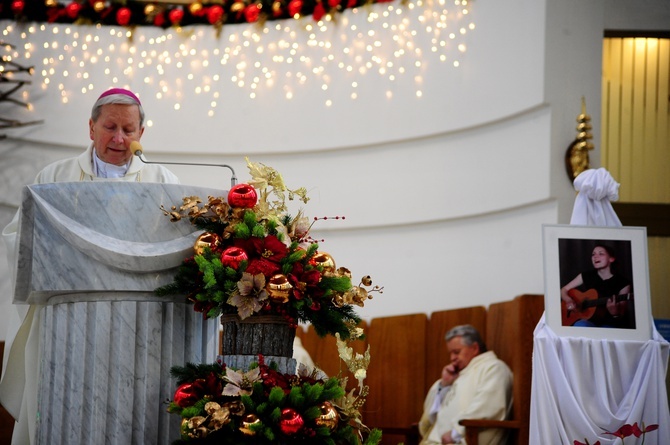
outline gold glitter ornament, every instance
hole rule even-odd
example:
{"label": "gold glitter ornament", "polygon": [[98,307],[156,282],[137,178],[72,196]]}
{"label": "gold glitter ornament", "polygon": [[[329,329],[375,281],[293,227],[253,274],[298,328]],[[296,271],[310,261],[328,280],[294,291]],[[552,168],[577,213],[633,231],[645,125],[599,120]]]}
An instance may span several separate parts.
{"label": "gold glitter ornament", "polygon": [[221,241],[220,237],[218,234],[207,232],[205,232],[199,235],[194,244],[193,248],[196,255],[202,255],[206,248],[214,249]]}
{"label": "gold glitter ornament", "polygon": [[320,414],[315,420],[316,425],[321,426],[327,427],[331,431],[337,427],[339,420],[339,416],[335,408],[332,403],[326,401],[319,406]]}
{"label": "gold glitter ornament", "polygon": [[292,286],[285,275],[281,274],[277,274],[271,277],[266,287],[269,297],[273,301],[279,303],[287,303],[289,299],[290,292],[293,286]]}
{"label": "gold glitter ornament", "polygon": [[254,436],[256,433],[250,427],[253,425],[260,423],[260,419],[254,414],[246,414],[243,418],[240,424],[239,429],[244,435],[250,436]]}

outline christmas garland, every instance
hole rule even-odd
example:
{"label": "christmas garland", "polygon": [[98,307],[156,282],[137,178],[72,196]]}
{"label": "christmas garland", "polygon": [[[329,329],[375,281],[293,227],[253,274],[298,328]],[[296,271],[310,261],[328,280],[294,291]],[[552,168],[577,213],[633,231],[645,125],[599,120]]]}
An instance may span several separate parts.
{"label": "christmas garland", "polygon": [[287,188],[281,175],[270,167],[257,163],[252,163],[246,159],[252,178],[248,183],[232,186],[226,198],[210,196],[205,203],[198,197],[184,197],[181,207],[161,208],[175,223],[186,217],[203,232],[194,243],[194,255],[185,259],[179,267],[172,283],[159,287],[155,291],[158,296],[183,295],[194,304],[194,310],[213,318],[223,314],[236,314],[243,320],[256,314],[277,314],[283,316],[293,328],[300,322],[312,324],[320,336],[337,334],[346,339],[360,320],[352,305],[363,306],[373,292],[383,293],[383,287],[373,286],[370,276],[364,276],[358,285],[352,285],[350,270],[337,266],[331,254],[319,250],[319,245],[308,235],[312,224],[300,211],[295,218],[289,215],[286,201],[298,198],[305,204],[309,199],[304,188],[293,190]]}
{"label": "christmas garland", "polygon": [[219,28],[225,24],[250,23],[292,18],[311,15],[315,21],[321,20],[325,15],[340,12],[345,9],[375,3],[389,2],[393,0],[301,0],[214,0],[194,1],[187,5],[166,3],[154,3],[146,1],[118,0],[73,0],[67,3],[54,0],[1,0],[0,5],[0,19],[7,19],[24,22],[30,21],[41,22],[133,26],[152,26],[167,28],[172,26],[211,25]]}
{"label": "christmas garland", "polygon": [[281,374],[273,364],[266,366],[263,356],[247,370],[232,370],[222,363],[200,365],[188,364],[183,367],[172,367],[172,373],[179,385],[167,411],[181,416],[181,439],[173,444],[261,445],[265,444],[330,445],[340,444],[353,445],[376,445],[381,441],[382,431],[375,429],[371,430],[362,423],[359,409],[364,403],[369,388],[363,384],[369,360],[369,349],[365,355],[354,354],[338,336],[337,340],[340,356],[360,382],[358,387],[346,392],[347,378],[326,377],[317,370],[308,371],[302,366],[297,374]]}

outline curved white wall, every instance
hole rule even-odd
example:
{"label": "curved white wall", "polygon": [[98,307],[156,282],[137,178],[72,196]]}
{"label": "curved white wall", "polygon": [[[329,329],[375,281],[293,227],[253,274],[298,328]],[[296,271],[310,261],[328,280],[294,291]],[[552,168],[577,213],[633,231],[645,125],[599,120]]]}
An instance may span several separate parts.
{"label": "curved white wall", "polygon": [[[574,192],[563,168],[563,152],[575,136],[575,117],[580,111],[580,96],[586,96],[595,129],[598,125],[600,52],[605,0],[556,2],[519,0],[476,1],[463,19],[453,5],[447,5],[447,31],[418,25],[420,16],[433,8],[425,5],[410,9],[396,3],[372,6],[369,10],[389,18],[367,22],[367,10],[344,13],[336,24],[308,35],[309,18],[272,28],[221,66],[220,61],[240,42],[251,39],[256,27],[228,26],[218,38],[209,26],[179,33],[151,28],[136,29],[132,41],[110,34],[110,30],[50,25],[22,36],[14,30],[6,39],[28,47],[37,71],[30,93],[33,112],[11,111],[26,120],[46,119],[43,125],[11,130],[0,165],[7,208],[1,216],[10,218],[22,185],[31,182],[37,169],[54,159],[77,153],[87,144],[87,123],[90,107],[99,93],[110,85],[129,86],[140,95],[152,124],[142,140],[147,157],[155,161],[215,162],[233,164],[241,181],[248,177],[243,156],[279,169],[289,186],[309,188],[308,216],[346,215],[345,221],[319,221],[314,228],[315,237],[327,240],[320,246],[357,277],[367,274],[386,289],[360,311],[369,317],[478,305],[509,299],[520,293],[543,293],[541,230],[542,223],[568,223]],[[230,175],[226,169],[173,166],[183,183],[228,188]],[[430,37],[455,30],[458,36],[433,53]],[[286,64],[286,51],[273,46],[282,39],[297,44],[294,62]],[[271,82],[250,88],[254,76],[266,68]],[[42,69],[53,69],[48,89],[40,88]],[[230,79],[242,69],[246,72],[243,87]],[[62,61],[48,58],[67,52]],[[465,44],[468,50],[461,54],[456,45]],[[162,98],[157,98],[163,84],[167,86]],[[175,58],[168,64],[161,53]]]}

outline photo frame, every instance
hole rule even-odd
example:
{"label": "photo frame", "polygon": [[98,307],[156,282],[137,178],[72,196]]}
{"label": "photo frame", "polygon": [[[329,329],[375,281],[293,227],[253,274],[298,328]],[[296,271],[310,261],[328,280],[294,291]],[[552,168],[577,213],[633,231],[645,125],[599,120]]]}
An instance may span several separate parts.
{"label": "photo frame", "polygon": [[652,338],[652,324],[649,282],[646,227],[602,227],[546,224],[542,226],[545,288],[545,312],[547,325],[561,336],[645,341]]}

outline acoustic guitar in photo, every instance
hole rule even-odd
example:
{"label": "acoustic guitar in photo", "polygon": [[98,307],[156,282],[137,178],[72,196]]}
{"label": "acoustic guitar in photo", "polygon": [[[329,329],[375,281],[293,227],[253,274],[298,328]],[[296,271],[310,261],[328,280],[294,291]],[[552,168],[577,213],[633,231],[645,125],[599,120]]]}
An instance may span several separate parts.
{"label": "acoustic guitar in photo", "polygon": [[[598,306],[606,306],[609,297],[599,297],[598,292],[594,289],[590,289],[583,292],[576,289],[572,289],[567,292],[575,303],[576,307],[572,310],[568,310],[566,302],[561,299],[562,326],[572,326],[577,320],[588,320],[593,316]],[[632,293],[616,295],[616,302],[629,301],[634,297]]]}

